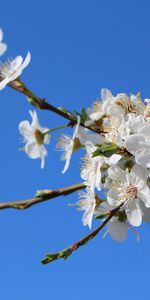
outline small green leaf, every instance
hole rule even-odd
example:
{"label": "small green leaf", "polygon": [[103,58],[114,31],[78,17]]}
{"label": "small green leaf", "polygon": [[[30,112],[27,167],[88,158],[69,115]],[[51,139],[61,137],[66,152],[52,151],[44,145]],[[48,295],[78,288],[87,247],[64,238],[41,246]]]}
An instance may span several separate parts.
{"label": "small green leaf", "polygon": [[102,145],[97,145],[97,149],[93,152],[93,156],[91,157],[104,156],[109,157],[113,154],[118,153],[116,152],[120,149],[119,148],[117,145],[113,144],[100,144]]}
{"label": "small green leaf", "polygon": [[74,112],[78,117],[79,115],[81,119],[81,123],[83,123],[88,120],[89,120],[89,117],[85,109],[83,108],[81,108],[81,112],[74,111]]}
{"label": "small green leaf", "polygon": [[106,218],[109,214],[110,213],[103,213],[105,214],[100,214],[95,216],[94,218],[95,220],[100,219]]}
{"label": "small green leaf", "polygon": [[56,260],[61,259],[61,258],[65,260],[71,255],[72,251],[70,248],[67,248],[60,252],[49,254],[46,255],[45,259],[44,259],[40,262],[43,264],[47,264]]}

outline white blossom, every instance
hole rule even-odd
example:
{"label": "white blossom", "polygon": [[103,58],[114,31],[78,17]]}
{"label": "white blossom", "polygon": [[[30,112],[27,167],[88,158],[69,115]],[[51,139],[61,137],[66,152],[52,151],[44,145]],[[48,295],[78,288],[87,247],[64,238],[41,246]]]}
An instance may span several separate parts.
{"label": "white blossom", "polygon": [[124,114],[124,112],[121,106],[117,104],[116,104],[118,100],[121,96],[123,94],[120,94],[115,97],[112,94],[110,90],[106,89],[102,89],[101,92],[101,101],[97,101],[93,103],[93,107],[88,109],[87,112],[88,115],[91,121],[88,121],[84,124],[90,125],[92,122],[97,121],[105,115],[118,116],[118,118],[122,117]]}
{"label": "white blossom", "polygon": [[76,136],[79,140],[82,145],[85,145],[86,142],[89,141],[93,143],[94,144],[100,144],[104,143],[104,139],[105,140],[103,136],[97,133],[92,132],[88,129],[81,126],[79,126],[78,131]]}
{"label": "white blossom", "polygon": [[[74,128],[74,132],[72,137],[68,135],[64,135],[64,134],[60,137],[59,142],[57,144],[57,148],[62,151],[63,151],[61,158],[62,161],[66,161],[65,164],[64,168],[62,172],[63,174],[67,171],[69,167],[72,154],[75,149],[76,145],[75,146],[76,140],[76,138],[78,133],[80,121],[80,117],[78,117],[77,120],[77,124]],[[77,142],[78,144],[78,141]]]}
{"label": "white blossom", "polygon": [[3,41],[2,43],[3,39],[3,32],[1,28],[0,29],[0,56],[2,56],[5,52],[7,50],[7,46]]}
{"label": "white blossom", "polygon": [[96,187],[98,189],[96,190],[101,190],[102,186],[101,177],[102,177],[101,172],[101,168],[104,162],[105,163],[109,165],[113,165],[117,163],[121,158],[123,156],[116,154],[114,154],[109,158],[103,156],[99,156],[93,157],[93,153],[97,148],[89,141],[85,143],[87,154],[84,159],[84,162],[83,167],[81,173],[81,177],[84,181],[85,185],[89,186],[93,192]]}
{"label": "white blossom", "polygon": [[136,135],[135,133],[127,137],[125,142],[125,146],[127,150],[135,156],[135,159],[136,163],[137,163],[144,166],[148,168],[150,167],[150,121],[148,121],[138,126]]}
{"label": "white blossom", "polygon": [[[127,237],[127,232],[129,228],[135,235],[138,241],[140,240],[139,235],[135,229],[133,227],[128,221],[126,215],[124,211],[124,209],[123,209],[118,212],[117,211],[117,216],[113,216],[107,224],[107,229],[103,237],[105,237],[108,233],[112,239],[118,242],[123,242],[125,241]],[[101,206],[97,209],[96,214],[98,215],[102,215],[106,214],[106,217],[108,212],[108,215],[110,211],[116,207],[111,205],[106,201],[101,204]]]}
{"label": "white blossom", "polygon": [[45,158],[46,155],[47,157],[47,151],[44,145],[49,143],[49,135],[45,133],[48,131],[48,128],[42,127],[40,126],[36,112],[37,111],[29,111],[32,119],[31,125],[27,120],[20,122],[19,126],[19,130],[22,136],[23,136],[23,140],[26,144],[24,148],[23,149],[30,158],[33,159],[40,158],[41,160],[41,168],[44,168]]}
{"label": "white blossom", "polygon": [[125,171],[117,166],[113,166],[108,169],[108,174],[112,181],[109,182],[108,186],[109,190],[107,194],[107,199],[109,204],[115,207],[124,202],[124,207],[129,223],[134,226],[140,226],[142,222],[142,212],[140,204],[140,201],[143,201],[144,205],[148,208],[150,207],[150,192],[149,188],[147,184],[148,171],[143,167],[138,165],[134,165],[130,172],[126,169]]}
{"label": "white blossom", "polygon": [[79,196],[80,196],[80,200],[77,203],[79,206],[78,210],[84,211],[84,213],[82,219],[83,225],[88,225],[91,230],[92,225],[92,221],[96,206],[96,202],[95,193],[91,191],[91,189],[87,187],[86,190],[86,192],[80,191]]}
{"label": "white blossom", "polygon": [[8,83],[13,81],[19,77],[24,69],[27,67],[30,62],[31,58],[31,56],[30,52],[28,52],[26,57],[24,61],[23,60],[22,56],[17,56],[15,59],[6,61],[5,63],[1,63],[0,68],[0,79],[1,77],[0,86],[0,90],[2,90]]}

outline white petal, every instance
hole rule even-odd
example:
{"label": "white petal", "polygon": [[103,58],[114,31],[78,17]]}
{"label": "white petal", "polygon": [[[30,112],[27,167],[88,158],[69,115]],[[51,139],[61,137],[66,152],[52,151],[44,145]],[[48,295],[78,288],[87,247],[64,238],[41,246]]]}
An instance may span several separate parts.
{"label": "white petal", "polygon": [[68,169],[70,164],[71,156],[71,155],[67,157],[65,165],[63,170],[62,173],[63,175]]}
{"label": "white petal", "polygon": [[112,206],[116,206],[118,204],[118,200],[119,200],[117,191],[113,189],[110,189],[107,194],[107,199],[108,203]]}
{"label": "white petal", "polygon": [[0,56],[2,56],[7,49],[7,45],[4,43],[0,43]]}
{"label": "white petal", "polygon": [[129,223],[134,226],[140,226],[142,222],[142,212],[139,204],[137,199],[135,200],[131,200],[128,204],[127,202],[126,207],[125,209]]}
{"label": "white petal", "polygon": [[148,222],[150,222],[150,208],[146,208],[143,202],[141,200],[140,205],[142,210],[143,216],[142,217],[143,221]]}
{"label": "white petal", "polygon": [[145,186],[145,188],[141,190],[138,191],[138,198],[142,200],[147,208],[150,208],[150,191],[148,187],[149,186]]}
{"label": "white petal", "polygon": [[117,220],[115,221],[113,221],[108,224],[108,227],[109,233],[112,239],[113,239],[119,242],[123,242],[126,239],[127,235],[127,227],[126,223],[122,222],[118,222]]}
{"label": "white petal", "polygon": [[102,102],[104,102],[111,99],[113,96],[110,90],[105,88],[101,90],[101,96]]}
{"label": "white petal", "polygon": [[117,154],[113,154],[109,159],[109,163],[108,161],[109,165],[113,165],[117,164],[117,162],[123,157],[121,155]]}
{"label": "white petal", "polygon": [[139,134],[143,134],[145,137],[149,139],[150,135],[150,122],[146,122],[148,123],[141,124],[141,126],[139,126],[138,131]]}
{"label": "white petal", "polygon": [[3,31],[1,27],[0,30],[0,43],[3,39]]}
{"label": "white petal", "polygon": [[9,80],[10,79],[7,78],[3,79],[0,83],[0,90],[4,89],[9,82]]}
{"label": "white petal", "polygon": [[86,150],[89,155],[92,156],[92,154],[97,148],[93,145],[94,144],[89,141],[88,140],[85,144]]}
{"label": "white petal", "polygon": [[101,174],[100,165],[97,169],[95,177],[95,186],[99,192],[101,189],[102,184],[101,181]]}
{"label": "white petal", "polygon": [[146,182],[149,174],[147,168],[146,168],[141,165],[135,164],[132,168],[131,172],[130,173],[131,175],[134,174],[140,179],[144,181],[145,182]]}
{"label": "white petal", "polygon": [[24,121],[20,122],[19,126],[19,130],[21,134],[24,137],[28,140],[30,140],[34,138],[34,134],[33,129],[29,122],[30,121],[25,120],[27,121]]}
{"label": "white petal", "polygon": [[90,209],[88,209],[88,210],[84,212],[82,220],[84,226],[85,224],[85,226],[88,225],[91,230],[92,224],[92,220],[94,211],[94,207],[90,207]]}
{"label": "white petal", "polygon": [[140,134],[133,134],[129,136],[128,136],[125,141],[125,146],[128,151],[133,154],[135,154],[136,151],[144,147],[142,146],[145,144],[146,144],[144,136]]}
{"label": "white petal", "polygon": [[40,158],[47,155],[47,151],[45,147],[43,145],[39,145],[35,142],[30,142],[32,143],[27,143],[25,147],[25,151],[28,155],[29,157],[33,159]]}
{"label": "white petal", "polygon": [[22,56],[18,55],[19,56],[15,57],[16,58],[12,60],[11,64],[13,68],[14,72],[15,71],[21,66],[23,60]]}
{"label": "white petal", "polygon": [[31,122],[32,127],[34,127],[36,129],[40,129],[39,121],[38,118],[37,114],[35,110],[33,111],[30,110],[29,112],[31,116],[32,120],[32,124]]}
{"label": "white petal", "polygon": [[111,166],[108,170],[108,174],[111,179],[116,180],[120,180],[124,182],[125,180],[126,182],[126,174],[120,167],[115,165],[116,166]]}
{"label": "white petal", "polygon": [[150,168],[150,147],[149,145],[149,149],[144,149],[146,148],[138,150],[136,153],[135,159],[137,164],[139,164],[145,167]]}
{"label": "white petal", "polygon": [[110,104],[109,103],[107,108],[106,106],[107,114],[112,116],[115,117],[120,118],[118,119],[122,118],[122,117],[124,114],[125,113],[123,108],[118,105],[117,105],[114,103]]}
{"label": "white petal", "polygon": [[27,67],[31,60],[31,54],[32,53],[28,52],[24,61],[22,65],[22,70]]}

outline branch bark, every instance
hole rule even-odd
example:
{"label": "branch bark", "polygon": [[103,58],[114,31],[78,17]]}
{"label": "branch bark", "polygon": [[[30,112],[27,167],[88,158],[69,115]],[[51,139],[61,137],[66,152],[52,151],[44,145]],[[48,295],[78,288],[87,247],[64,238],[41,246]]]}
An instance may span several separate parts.
{"label": "branch bark", "polygon": [[[73,126],[77,123],[77,119],[76,116],[69,112],[65,112],[49,103],[44,99],[42,99],[38,97],[29,90],[25,85],[25,84],[18,79],[18,80],[13,81],[8,84],[9,86],[10,87],[23,94],[29,98],[32,99],[33,103],[32,104],[37,108],[43,110],[48,110],[70,121],[71,122],[67,125]],[[100,130],[95,130],[88,126],[85,126],[84,123],[80,123],[80,127],[81,126],[88,129],[93,132],[100,134]]]}
{"label": "branch bark", "polygon": [[30,199],[17,201],[9,202],[0,202],[0,210],[10,208],[17,209],[21,210],[26,209],[36,204],[38,204],[42,202],[47,201],[60,196],[65,196],[70,194],[74,192],[85,188],[85,185],[82,183],[63,188],[61,188],[54,190],[42,190],[40,195]]}
{"label": "branch bark", "polygon": [[41,260],[42,264],[47,264],[55,260],[62,259],[60,258],[66,259],[75,251],[80,247],[87,244],[90,240],[94,238],[104,227],[111,219],[116,213],[124,204],[124,202],[117,207],[109,212],[109,216],[91,233],[85,237],[81,239],[69,247],[58,252],[54,253],[47,254],[45,259]]}

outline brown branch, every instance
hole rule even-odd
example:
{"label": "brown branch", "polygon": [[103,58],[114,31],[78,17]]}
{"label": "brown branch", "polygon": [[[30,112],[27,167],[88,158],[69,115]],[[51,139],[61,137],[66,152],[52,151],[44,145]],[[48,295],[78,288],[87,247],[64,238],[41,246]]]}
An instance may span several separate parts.
{"label": "brown branch", "polygon": [[94,238],[104,227],[111,219],[116,213],[124,204],[123,202],[122,204],[118,206],[118,207],[114,209],[109,212],[109,216],[91,233],[85,237],[81,239],[69,247],[58,252],[49,254],[46,255],[46,258],[41,261],[43,265],[44,264],[47,264],[55,260],[63,258],[63,259],[67,259],[70,255],[80,247],[87,244],[90,240]]}
{"label": "brown branch", "polygon": [[85,188],[85,185],[82,183],[63,188],[61,188],[54,190],[43,190],[38,192],[38,196],[35,197],[30,199],[18,201],[10,202],[0,202],[0,210],[3,209],[11,208],[15,209],[19,209],[21,210],[26,209],[32,206],[33,205],[46,201],[47,201],[60,196],[65,196],[70,194],[74,192]]}
{"label": "brown branch", "polygon": [[[18,79],[18,80],[13,81],[8,84],[9,86],[10,87],[23,94],[29,98],[30,99],[32,100],[29,102],[37,108],[43,110],[48,110],[70,121],[69,125],[67,126],[73,126],[77,123],[77,119],[76,116],[71,113],[66,111],[66,112],[56,107],[49,103],[44,99],[42,99],[33,94],[25,85],[25,84]],[[80,123],[80,127],[81,126],[88,129],[93,132],[100,134],[100,130],[97,129],[97,130],[90,128],[92,127],[86,126],[85,127],[84,123]]]}

